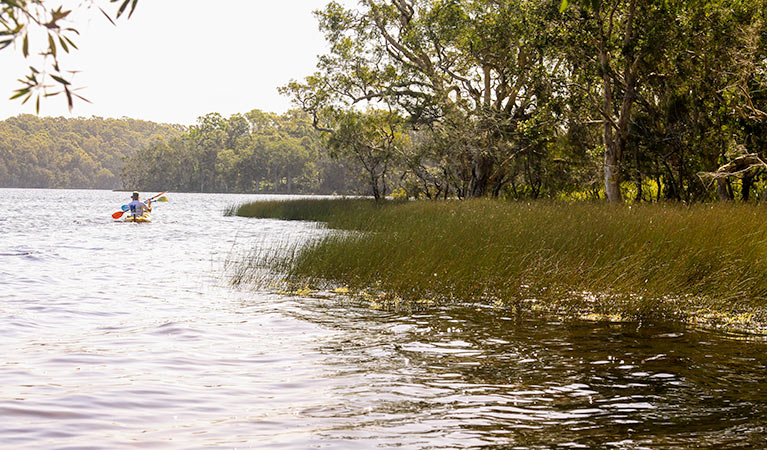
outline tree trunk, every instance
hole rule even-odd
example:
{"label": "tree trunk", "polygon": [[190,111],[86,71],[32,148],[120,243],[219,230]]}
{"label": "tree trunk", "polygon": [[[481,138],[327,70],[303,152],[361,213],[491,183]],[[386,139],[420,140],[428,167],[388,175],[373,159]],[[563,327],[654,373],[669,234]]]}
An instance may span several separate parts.
{"label": "tree trunk", "polygon": [[487,192],[487,188],[489,181],[493,163],[491,159],[480,150],[475,153],[471,175],[471,179],[469,185],[469,190],[468,195],[475,198],[485,196]]}
{"label": "tree trunk", "polygon": [[605,117],[603,128],[603,142],[605,147],[604,164],[604,177],[606,197],[611,202],[622,202],[620,190],[620,163],[618,150],[615,138],[612,120],[613,89],[610,69],[609,56],[605,47],[605,36],[600,42],[599,57],[602,70],[603,86],[602,113]]}
{"label": "tree trunk", "polygon": [[742,186],[741,193],[743,202],[748,202],[750,198],[750,192],[752,188],[754,177],[750,174],[746,174],[742,179]]}
{"label": "tree trunk", "polygon": [[[620,191],[621,171],[621,161],[628,139],[630,122],[637,80],[638,65],[640,60],[635,54],[635,30],[634,21],[636,14],[636,6],[637,0],[631,0],[627,13],[623,37],[623,49],[625,61],[622,77],[624,85],[623,96],[617,118],[613,116],[614,98],[613,85],[614,81],[609,52],[607,48],[609,36],[605,33],[603,20],[599,11],[600,30],[599,51],[599,61],[602,73],[603,85],[602,113],[604,117],[603,137],[605,149],[604,168],[606,198],[611,202],[622,202],[622,196]],[[608,26],[611,31],[612,21]],[[611,21],[614,17],[610,15]]]}
{"label": "tree trunk", "polygon": [[372,193],[376,202],[380,201],[381,199],[381,194],[379,190],[378,181],[377,177],[375,175],[373,171],[369,172],[370,176],[370,183],[372,191]]}
{"label": "tree trunk", "polygon": [[732,200],[727,188],[727,181],[723,178],[719,178],[716,180],[717,190],[717,194],[720,201],[728,201]]}
{"label": "tree trunk", "polygon": [[613,202],[622,202],[622,196],[620,190],[620,164],[617,152],[615,148],[615,142],[607,144],[605,153],[604,164],[605,190],[608,201]]}
{"label": "tree trunk", "polygon": [[641,202],[644,200],[643,195],[643,177],[640,168],[639,151],[639,147],[636,142],[632,146],[634,158],[634,163],[636,167],[636,176],[635,183],[637,191],[635,202]]}
{"label": "tree trunk", "polygon": [[288,171],[287,178],[287,193],[290,194],[292,193],[292,177],[290,173]]}

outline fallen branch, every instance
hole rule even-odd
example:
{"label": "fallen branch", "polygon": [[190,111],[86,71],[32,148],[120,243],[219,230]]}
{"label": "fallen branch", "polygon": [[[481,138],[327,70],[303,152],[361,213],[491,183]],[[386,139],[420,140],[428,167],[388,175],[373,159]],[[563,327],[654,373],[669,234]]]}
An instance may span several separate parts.
{"label": "fallen branch", "polygon": [[732,177],[741,177],[746,173],[759,168],[767,168],[767,163],[755,153],[749,153],[738,157],[726,164],[720,167],[714,172],[698,172],[697,175],[708,188],[717,180]]}

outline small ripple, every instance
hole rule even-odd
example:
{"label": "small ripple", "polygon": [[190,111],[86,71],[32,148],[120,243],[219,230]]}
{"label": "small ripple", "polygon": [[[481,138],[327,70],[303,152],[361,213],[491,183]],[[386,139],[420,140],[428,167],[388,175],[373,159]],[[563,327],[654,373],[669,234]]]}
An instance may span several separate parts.
{"label": "small ripple", "polygon": [[37,409],[14,407],[6,407],[0,406],[0,416],[7,418],[15,416],[25,416],[54,419],[86,419],[91,416],[87,413],[81,413],[66,409]]}
{"label": "small ripple", "polygon": [[0,256],[27,256],[32,255],[32,251],[15,251],[11,252],[0,252]]}
{"label": "small ripple", "polygon": [[194,339],[199,339],[204,334],[202,331],[189,327],[189,325],[170,322],[156,327],[154,330],[148,332],[149,335],[158,336],[172,336],[189,340]]}

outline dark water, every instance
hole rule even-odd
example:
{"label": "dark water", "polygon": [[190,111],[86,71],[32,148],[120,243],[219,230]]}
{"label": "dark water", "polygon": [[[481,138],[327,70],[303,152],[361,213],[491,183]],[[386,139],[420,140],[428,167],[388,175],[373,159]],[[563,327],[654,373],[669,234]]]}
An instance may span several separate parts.
{"label": "dark water", "polygon": [[226,259],[256,246],[265,249],[324,233],[313,224],[223,217],[221,211],[228,205],[257,197],[214,195],[170,194],[171,203],[158,204],[152,224],[113,223],[109,215],[127,201],[126,194],[98,191],[0,190],[0,448],[54,449],[111,448],[653,448],[765,448],[767,391],[764,383],[767,345],[762,339],[704,331],[621,324],[562,323],[503,316],[504,312],[475,306],[433,307],[407,312],[385,312],[337,299],[308,298],[232,289],[225,283]]}

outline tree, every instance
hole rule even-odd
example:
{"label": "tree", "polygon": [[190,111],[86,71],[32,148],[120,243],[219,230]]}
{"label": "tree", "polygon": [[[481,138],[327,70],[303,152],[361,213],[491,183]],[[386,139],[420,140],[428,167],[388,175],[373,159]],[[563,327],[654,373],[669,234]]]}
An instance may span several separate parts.
{"label": "tree", "polygon": [[[642,61],[649,47],[658,43],[652,39],[648,39],[648,31],[653,24],[660,24],[660,19],[652,14],[659,8],[650,0],[590,0],[579,2],[581,8],[573,15],[580,26],[575,33],[587,36],[587,41],[581,46],[570,45],[566,50],[571,53],[571,62],[575,72],[587,73],[582,82],[593,76],[599,80],[599,112],[602,125],[602,141],[604,148],[603,172],[605,193],[608,200],[614,202],[622,201],[621,187],[623,158],[626,153],[629,139],[629,126],[632,120],[637,93],[641,80]],[[562,2],[562,10],[569,4],[566,0]]]}
{"label": "tree", "polygon": [[227,133],[228,123],[219,113],[210,113],[199,118],[197,125],[191,126],[187,138],[195,158],[194,172],[197,179],[199,192],[214,192],[218,189],[215,184],[216,178],[216,165],[219,152],[226,148],[225,144],[228,137]]}
{"label": "tree", "polygon": [[[568,52],[572,69],[571,84],[590,94],[602,128],[604,186],[607,198],[612,201],[622,201],[623,181],[633,178],[637,199],[646,198],[643,188],[645,179],[654,180],[657,197],[685,201],[701,200],[708,196],[696,173],[700,171],[714,171],[731,156],[743,154],[734,150],[745,144],[752,153],[758,129],[747,130],[745,122],[756,118],[748,101],[750,92],[759,93],[759,63],[764,60],[762,24],[766,4],[762,0],[754,2],[623,0],[582,0],[562,3],[567,21],[574,32],[564,51]],[[719,198],[732,198],[732,190],[724,179],[717,182]],[[748,175],[743,178],[747,198],[753,179]],[[576,7],[567,8],[567,3],[577,3]]]}
{"label": "tree", "polygon": [[357,163],[364,173],[372,195],[377,200],[382,200],[387,194],[388,187],[387,178],[391,169],[407,140],[407,136],[402,131],[402,119],[395,113],[382,110],[370,110],[365,112],[349,111],[338,112],[332,121],[335,127],[328,137],[328,144],[331,156],[340,157]]}
{"label": "tree", "polygon": [[[331,53],[320,58],[317,72],[302,83],[292,82],[281,91],[292,96],[297,104],[314,115],[316,126],[326,108],[349,110],[363,104],[374,108],[386,105],[406,117],[411,126],[427,132],[444,120],[465,124],[478,139],[464,142],[465,146],[454,147],[453,159],[464,159],[470,163],[469,180],[466,196],[496,195],[507,179],[505,163],[520,150],[519,125],[535,117],[552,111],[546,108],[553,92],[551,84],[559,65],[546,45],[549,34],[546,17],[556,11],[534,0],[502,1],[362,0],[359,10],[347,10],[333,2],[319,13],[320,24],[331,47]],[[498,154],[498,150],[509,151],[506,155]],[[533,119],[542,123],[547,119]]]}

